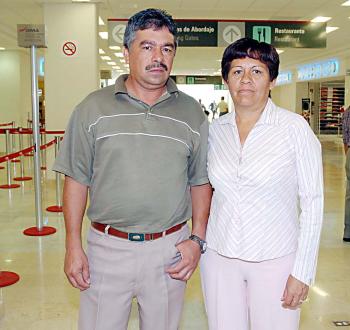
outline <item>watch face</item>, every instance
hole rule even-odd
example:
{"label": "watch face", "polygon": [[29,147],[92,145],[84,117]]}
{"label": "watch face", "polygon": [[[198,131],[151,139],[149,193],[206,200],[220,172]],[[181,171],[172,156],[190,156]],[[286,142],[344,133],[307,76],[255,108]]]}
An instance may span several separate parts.
{"label": "watch face", "polygon": [[204,253],[207,249],[207,242],[205,241],[203,241],[201,248],[201,252]]}

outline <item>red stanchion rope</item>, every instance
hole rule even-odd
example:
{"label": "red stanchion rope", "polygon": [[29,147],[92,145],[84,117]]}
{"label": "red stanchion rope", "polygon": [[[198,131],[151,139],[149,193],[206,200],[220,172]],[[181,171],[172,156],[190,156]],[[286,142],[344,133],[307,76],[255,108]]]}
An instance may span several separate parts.
{"label": "red stanchion rope", "polygon": [[0,127],[8,126],[12,126],[13,122],[9,122],[11,123],[6,123],[0,124]]}
{"label": "red stanchion rope", "polygon": [[[18,128],[10,128],[8,129],[0,129],[0,134],[5,134],[7,130],[9,130],[11,134],[32,134],[34,130],[26,128],[22,128],[21,130]],[[40,129],[40,133],[44,134],[53,135],[53,134],[62,135],[66,132],[64,131],[47,131],[44,129]]]}
{"label": "red stanchion rope", "polygon": [[[33,146],[26,148],[17,152],[2,156],[1,158],[0,156],[0,163],[8,161],[16,158],[24,154],[34,151],[34,146]],[[53,145],[57,142],[56,141],[54,138],[53,140],[44,145],[42,145],[40,146],[40,150],[44,150]],[[63,139],[61,136],[61,140]]]}

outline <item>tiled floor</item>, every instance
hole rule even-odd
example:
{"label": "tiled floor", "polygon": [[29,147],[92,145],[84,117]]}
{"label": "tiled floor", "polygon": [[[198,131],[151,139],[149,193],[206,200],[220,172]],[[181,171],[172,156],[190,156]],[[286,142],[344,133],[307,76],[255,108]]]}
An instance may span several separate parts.
{"label": "tiled floor", "polygon": [[[33,182],[24,182],[21,188],[12,190],[0,190],[0,270],[8,270],[16,272],[22,277],[19,283],[1,290],[0,301],[0,330],[63,330],[76,329],[78,302],[78,292],[69,286],[62,271],[64,254],[64,228],[62,215],[44,213],[49,225],[58,229],[55,235],[44,237],[27,237],[22,234],[23,229],[35,226]],[[342,240],[345,176],[343,167],[344,158],[340,139],[334,140],[322,139],[324,153],[325,193],[325,217],[321,245],[317,279],[315,286],[311,289],[309,302],[304,303],[300,330],[312,330],[335,329],[332,320],[350,320],[350,244],[344,244]],[[198,271],[188,285],[181,329],[207,329],[206,321],[200,287]],[[49,182],[43,177],[43,207],[55,204],[55,188],[53,182]],[[137,315],[133,308],[129,329],[138,329]],[[6,170],[0,170],[0,184],[5,183]],[[89,225],[86,220],[85,228]],[[26,158],[26,164],[30,159]]]}

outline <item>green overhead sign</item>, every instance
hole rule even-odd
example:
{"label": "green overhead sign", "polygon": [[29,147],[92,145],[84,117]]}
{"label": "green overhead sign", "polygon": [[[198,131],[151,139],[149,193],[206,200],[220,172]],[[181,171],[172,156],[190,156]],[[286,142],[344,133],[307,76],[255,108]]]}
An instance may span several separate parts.
{"label": "green overhead sign", "polygon": [[[326,23],[296,22],[272,21],[244,21],[196,20],[185,20],[176,20],[178,40],[179,47],[225,47],[237,40],[243,37],[250,37],[259,41],[263,41],[279,48],[326,48]],[[108,19],[109,42],[109,46],[122,46],[123,36],[126,24],[126,20]]]}

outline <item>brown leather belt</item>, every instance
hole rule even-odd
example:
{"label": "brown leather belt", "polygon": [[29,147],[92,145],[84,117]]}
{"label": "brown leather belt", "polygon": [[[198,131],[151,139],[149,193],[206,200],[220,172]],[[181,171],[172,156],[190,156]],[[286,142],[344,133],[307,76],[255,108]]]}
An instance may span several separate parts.
{"label": "brown leather belt", "polygon": [[110,225],[103,224],[96,222],[92,222],[92,227],[101,232],[114,236],[132,241],[148,241],[157,239],[173,233],[180,230],[186,223],[186,221],[184,222],[176,225],[162,232],[154,233],[129,233],[121,231],[118,230],[109,226]]}

